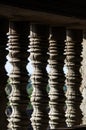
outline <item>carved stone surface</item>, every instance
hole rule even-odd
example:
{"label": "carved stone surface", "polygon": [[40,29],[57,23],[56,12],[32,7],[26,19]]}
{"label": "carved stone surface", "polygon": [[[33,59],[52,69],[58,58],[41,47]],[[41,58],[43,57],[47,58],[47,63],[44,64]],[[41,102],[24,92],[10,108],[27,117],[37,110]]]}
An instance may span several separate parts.
{"label": "carved stone surface", "polygon": [[8,125],[8,129],[13,130],[27,130],[29,125],[29,120],[27,116],[27,111],[26,111],[28,103],[29,102],[28,95],[26,91],[26,87],[28,83],[28,74],[26,68],[27,62],[28,64],[28,59],[29,53],[27,52],[28,46],[28,28],[27,23],[21,22],[11,22],[9,23],[8,44],[9,53],[8,55],[10,58],[10,63],[12,64],[13,68],[9,76],[11,88],[12,89],[10,94],[8,98],[9,98],[9,104],[10,112],[11,112],[9,116],[8,114],[8,119],[9,123]]}
{"label": "carved stone surface", "polygon": [[83,77],[82,83],[81,90],[83,98],[82,102],[81,107],[83,113],[82,124],[86,124],[86,30],[84,30],[83,33],[83,40],[82,44],[83,48],[82,55],[83,58],[82,63],[82,72],[81,70],[82,74],[82,79]]}
{"label": "carved stone surface", "polygon": [[48,76],[46,70],[47,61],[48,57],[47,55],[48,45],[48,38],[47,27],[45,25],[31,24],[30,27],[30,37],[29,35],[30,41],[30,57],[32,64],[34,68],[33,74],[32,74],[31,78],[33,90],[31,98],[31,100],[33,108],[33,113],[31,118],[32,124],[34,130],[46,130],[48,126],[48,112],[47,108],[48,104],[48,95],[46,89],[48,81]]}
{"label": "carved stone surface", "polygon": [[80,92],[81,80],[82,80],[80,72],[81,60],[82,60],[81,55],[82,48],[81,44],[82,40],[82,34],[80,30],[73,30],[69,29],[68,31],[67,29],[66,38],[66,47],[65,45],[66,63],[67,69],[68,71],[66,75],[66,88],[67,86],[66,99],[67,97],[66,104],[67,107],[66,112],[66,122],[68,127],[74,126],[75,125],[79,125],[81,122],[82,117],[82,113],[80,109],[81,100],[82,100],[81,94]]}
{"label": "carved stone surface", "polygon": [[7,53],[6,48],[7,39],[6,34],[7,28],[6,30],[6,25],[4,21],[0,21],[0,130],[7,130],[7,121],[6,117],[5,112],[7,101],[6,94],[5,93],[5,89],[7,81],[7,75],[5,70],[6,58]]}
{"label": "carved stone surface", "polygon": [[49,115],[50,119],[49,123],[50,125],[50,129],[53,129],[54,130],[58,128],[59,127],[64,127],[66,125],[65,120],[65,113],[64,108],[65,100],[65,96],[63,88],[65,80],[64,71],[63,73],[64,59],[64,51],[65,41],[64,43],[65,37],[65,33],[64,28],[56,28],[54,27],[50,29],[49,44],[49,65],[50,69],[49,76],[49,84],[50,88],[49,95],[50,99],[49,103],[50,109]]}

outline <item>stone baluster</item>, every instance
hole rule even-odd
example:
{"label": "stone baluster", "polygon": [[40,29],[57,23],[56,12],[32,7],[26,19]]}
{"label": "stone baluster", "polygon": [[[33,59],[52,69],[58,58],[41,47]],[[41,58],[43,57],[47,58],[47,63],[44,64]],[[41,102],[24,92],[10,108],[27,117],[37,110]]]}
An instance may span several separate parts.
{"label": "stone baluster", "polygon": [[5,65],[7,60],[6,59],[7,51],[6,50],[7,36],[6,37],[7,26],[6,28],[7,24],[3,21],[1,19],[0,24],[0,130],[7,130],[7,120],[5,112],[6,107],[7,103],[7,98],[5,93],[5,89],[7,82],[7,75],[5,69]]}
{"label": "stone baluster", "polygon": [[10,115],[8,115],[8,119],[9,123],[8,125],[8,129],[13,130],[28,130],[29,122],[29,120],[27,114],[27,110],[26,112],[27,106],[29,101],[28,96],[26,89],[26,87],[28,83],[28,73],[26,69],[26,66],[28,62],[28,56],[29,53],[27,52],[28,48],[28,26],[26,22],[19,22],[11,21],[9,24],[9,31],[7,35],[8,35],[8,46],[9,52],[8,56],[10,57],[10,61],[8,61],[12,64],[12,68],[13,68],[10,74],[9,75],[10,82],[11,88],[11,92],[8,97],[9,99],[9,107]]}
{"label": "stone baluster", "polygon": [[81,109],[83,113],[82,124],[86,124],[86,30],[83,30],[83,40],[82,45],[83,49],[82,54],[83,59],[82,62],[82,70],[81,68],[82,72],[81,70],[82,74],[82,83],[81,90],[83,98],[81,106]]}
{"label": "stone baluster", "polygon": [[80,106],[82,98],[80,91],[81,81],[82,80],[80,71],[81,61],[82,60],[81,55],[82,48],[81,44],[82,40],[82,34],[81,30],[78,30],[68,29],[66,35],[66,44],[65,48],[66,60],[65,59],[67,68],[66,81],[66,88],[67,86],[66,99],[67,97],[66,104],[67,107],[66,112],[66,122],[68,127],[71,127],[75,125],[79,125],[81,122],[82,114],[80,108]]}
{"label": "stone baluster", "polygon": [[50,119],[49,123],[50,125],[50,129],[53,129],[54,130],[58,128],[58,127],[62,127],[66,126],[65,119],[65,113],[64,108],[65,100],[65,96],[63,88],[65,80],[64,71],[63,73],[64,59],[64,54],[65,38],[65,32],[64,28],[56,28],[54,27],[50,29],[49,44],[49,66],[50,70],[49,75],[49,83],[50,89],[49,93],[50,101],[49,100],[50,110],[49,115]]}
{"label": "stone baluster", "polygon": [[48,102],[48,95],[46,89],[48,81],[48,76],[46,70],[47,61],[48,57],[47,55],[48,45],[48,28],[44,25],[35,24],[31,24],[30,27],[30,37],[29,35],[30,41],[30,57],[32,65],[34,69],[33,74],[32,73],[31,78],[33,90],[31,98],[31,100],[33,108],[33,113],[31,119],[32,125],[34,130],[46,130],[48,126],[48,108],[47,110]]}

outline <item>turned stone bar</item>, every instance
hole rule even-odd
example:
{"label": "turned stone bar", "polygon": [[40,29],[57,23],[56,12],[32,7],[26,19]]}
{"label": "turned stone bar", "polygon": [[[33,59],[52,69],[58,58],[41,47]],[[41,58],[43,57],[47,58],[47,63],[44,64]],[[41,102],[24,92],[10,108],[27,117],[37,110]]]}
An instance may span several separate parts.
{"label": "turned stone bar", "polygon": [[65,104],[65,96],[63,88],[65,82],[65,78],[63,70],[64,62],[64,58],[65,58],[64,54],[65,40],[65,30],[64,28],[56,27],[52,27],[50,28],[49,43],[49,69],[50,67],[49,76],[49,88],[50,86],[49,96],[50,100],[49,101],[50,110],[49,114],[50,120],[49,119],[50,128],[51,130],[53,129],[55,130],[60,127],[64,127],[66,126],[65,119],[65,112],[64,108]]}
{"label": "turned stone bar", "polygon": [[11,88],[11,91],[8,97],[9,101],[9,106],[11,110],[11,114],[8,117],[9,124],[8,125],[8,129],[13,130],[28,130],[29,123],[29,119],[27,115],[27,106],[29,102],[28,95],[26,89],[26,85],[27,87],[29,76],[28,78],[28,73],[26,69],[26,66],[28,62],[28,58],[29,54],[27,51],[28,47],[28,23],[24,22],[9,21],[9,31],[7,35],[8,35],[8,49],[9,53],[8,56],[10,57],[9,60],[9,61],[12,65],[12,70],[10,74],[9,75],[10,84]]}
{"label": "turned stone bar", "polygon": [[82,97],[80,92],[81,82],[82,80],[80,70],[82,58],[81,59],[82,44],[81,46],[82,38],[82,31],[77,29],[67,29],[66,34],[66,44],[65,48],[66,60],[65,59],[67,69],[66,80],[66,85],[67,89],[66,96],[67,100],[66,98],[66,108],[67,106],[66,113],[66,122],[68,127],[71,127],[75,125],[80,125],[81,123],[82,117],[82,113],[80,108]]}
{"label": "turned stone bar", "polygon": [[48,82],[48,75],[46,70],[48,55],[47,56],[48,46],[48,27],[45,25],[40,24],[36,24],[32,23],[30,26],[30,37],[29,35],[30,44],[29,49],[30,47],[30,56],[29,58],[31,59],[31,63],[34,68],[33,70],[34,70],[31,76],[31,78],[33,90],[31,98],[31,102],[33,107],[33,111],[31,119],[33,129],[36,130],[47,130],[49,117],[48,116],[48,99],[49,101],[47,90],[46,90]]}

